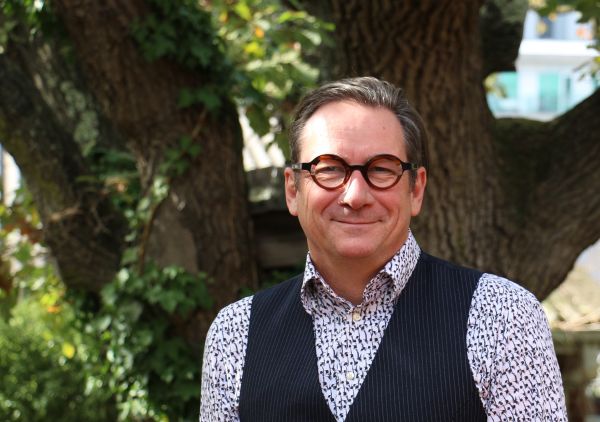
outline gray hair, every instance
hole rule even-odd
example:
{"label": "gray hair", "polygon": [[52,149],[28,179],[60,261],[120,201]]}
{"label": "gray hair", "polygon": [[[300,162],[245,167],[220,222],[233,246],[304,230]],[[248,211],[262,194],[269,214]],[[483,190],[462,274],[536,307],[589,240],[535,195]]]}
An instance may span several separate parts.
{"label": "gray hair", "polygon": [[[295,111],[289,133],[289,140],[292,162],[298,162],[300,153],[300,140],[306,123],[319,108],[329,103],[343,101],[352,101],[362,105],[387,108],[396,116],[402,128],[406,144],[407,158],[409,162],[427,167],[427,133],[422,119],[416,110],[411,106],[401,90],[390,83],[373,77],[355,77],[327,83],[308,93],[300,102]],[[410,171],[411,187],[414,183],[415,171]]]}

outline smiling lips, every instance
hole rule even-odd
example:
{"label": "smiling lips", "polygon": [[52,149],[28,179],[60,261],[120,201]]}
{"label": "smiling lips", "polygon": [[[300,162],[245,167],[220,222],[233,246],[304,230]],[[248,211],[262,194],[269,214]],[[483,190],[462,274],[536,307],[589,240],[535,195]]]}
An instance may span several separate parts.
{"label": "smiling lips", "polygon": [[364,225],[373,224],[377,222],[378,221],[355,221],[349,220],[351,221],[346,220],[342,220],[334,219],[333,221],[344,224],[355,225]]}

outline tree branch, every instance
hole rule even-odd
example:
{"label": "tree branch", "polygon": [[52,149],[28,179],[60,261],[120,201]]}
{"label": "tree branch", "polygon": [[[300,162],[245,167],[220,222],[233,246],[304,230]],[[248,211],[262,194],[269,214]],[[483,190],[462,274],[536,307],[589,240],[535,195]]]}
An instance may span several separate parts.
{"label": "tree branch", "polygon": [[523,32],[523,24],[529,3],[525,0],[487,0],[481,10],[480,17],[481,44],[483,61],[483,78],[495,72],[516,70],[514,64],[518,54]]}
{"label": "tree branch", "polygon": [[600,108],[600,91],[597,90],[593,95],[568,112],[551,122],[545,123],[511,119],[498,120],[498,137],[501,141],[502,163],[508,169],[504,188],[509,215],[499,218],[512,221],[508,246],[511,252],[503,265],[509,276],[514,276],[521,280],[528,280],[538,297],[543,298],[564,279],[581,251],[600,238],[600,144],[597,137],[600,132],[600,122],[597,118],[597,113]]}

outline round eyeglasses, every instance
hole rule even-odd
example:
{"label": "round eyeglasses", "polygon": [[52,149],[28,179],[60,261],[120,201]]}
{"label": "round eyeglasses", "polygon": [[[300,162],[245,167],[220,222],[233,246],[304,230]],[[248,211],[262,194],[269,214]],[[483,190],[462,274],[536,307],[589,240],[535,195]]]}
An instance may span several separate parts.
{"label": "round eyeglasses", "polygon": [[308,171],[316,184],[322,188],[328,190],[334,190],[346,184],[354,170],[359,170],[362,175],[369,186],[378,190],[383,190],[391,188],[398,183],[405,170],[416,170],[419,166],[416,164],[404,162],[395,156],[387,154],[378,155],[371,158],[364,165],[350,165],[340,157],[332,154],[318,155],[311,162],[291,164],[291,169],[295,171]]}

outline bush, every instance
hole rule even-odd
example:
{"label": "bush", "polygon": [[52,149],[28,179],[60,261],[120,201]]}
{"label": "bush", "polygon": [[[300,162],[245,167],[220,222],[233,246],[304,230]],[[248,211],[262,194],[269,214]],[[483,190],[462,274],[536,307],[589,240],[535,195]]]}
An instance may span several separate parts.
{"label": "bush", "polygon": [[[116,410],[109,391],[102,379],[91,373],[102,374],[102,369],[97,364],[97,360],[81,342],[81,336],[71,331],[68,310],[60,310],[49,307],[45,308],[39,301],[25,300],[14,307],[8,320],[0,319],[0,420],[5,421],[100,421],[116,420]],[[95,366],[92,372],[90,366]]]}

